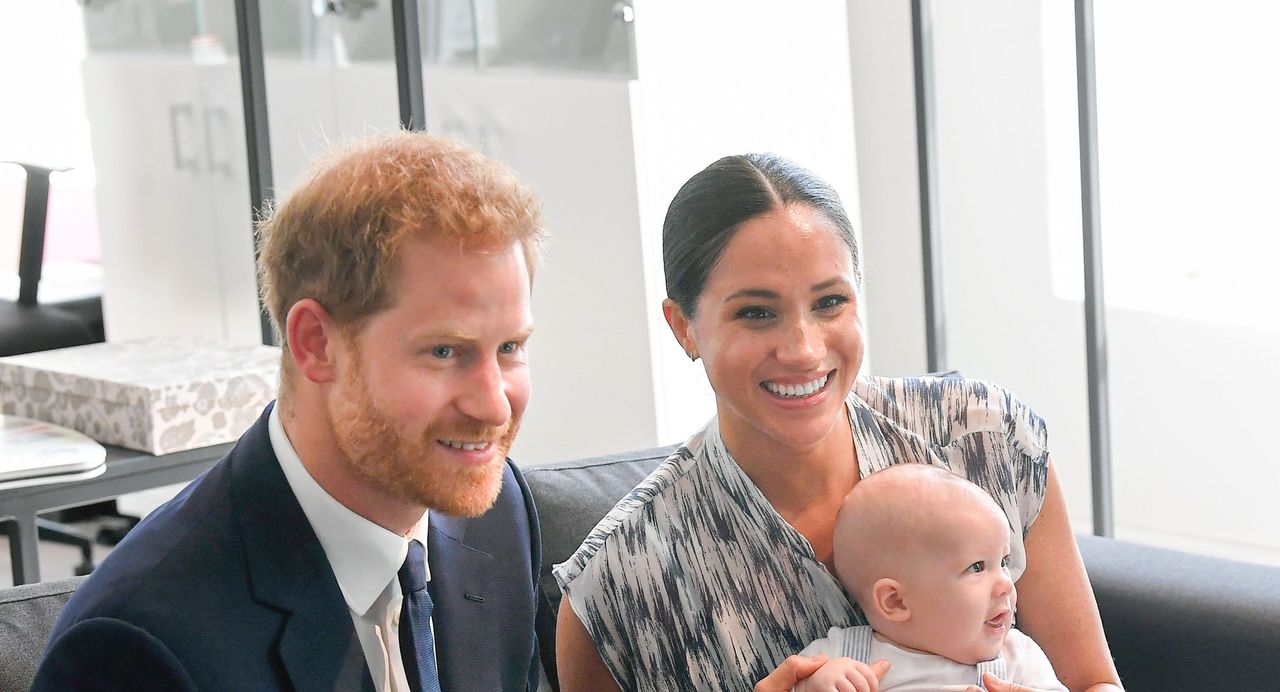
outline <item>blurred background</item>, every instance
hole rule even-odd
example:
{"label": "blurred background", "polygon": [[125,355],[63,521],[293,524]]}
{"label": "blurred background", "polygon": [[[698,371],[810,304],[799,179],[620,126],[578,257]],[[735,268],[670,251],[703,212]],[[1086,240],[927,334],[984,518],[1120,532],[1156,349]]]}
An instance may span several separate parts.
{"label": "blurred background", "polygon": [[[523,466],[681,441],[714,413],[714,403],[698,364],[689,364],[662,322],[661,221],[674,190],[693,173],[724,154],[772,149],[811,167],[838,187],[866,248],[867,373],[903,376],[927,371],[910,3],[906,0],[712,1],[422,0],[420,22],[427,130],[453,135],[512,166],[542,196],[551,243],[534,292],[533,401],[512,456]],[[1099,2],[1095,18],[1100,182],[1115,522],[1117,538],[1280,565],[1279,453],[1271,441],[1279,388],[1280,222],[1273,210],[1280,190],[1280,43],[1270,40],[1280,6],[1246,0]],[[229,0],[0,0],[0,161],[52,167],[41,302],[100,294],[106,340],[189,333],[251,344],[261,340],[253,270],[247,155],[234,6]],[[1043,415],[1077,529],[1090,530],[1091,510],[1075,49],[1071,1],[977,0],[932,7],[938,210],[948,367],[1010,388]],[[274,196],[285,196],[312,156],[345,137],[399,126],[390,0],[260,0]],[[0,163],[0,290],[15,296],[25,173]],[[143,514],[173,490],[122,498],[124,510]]]}

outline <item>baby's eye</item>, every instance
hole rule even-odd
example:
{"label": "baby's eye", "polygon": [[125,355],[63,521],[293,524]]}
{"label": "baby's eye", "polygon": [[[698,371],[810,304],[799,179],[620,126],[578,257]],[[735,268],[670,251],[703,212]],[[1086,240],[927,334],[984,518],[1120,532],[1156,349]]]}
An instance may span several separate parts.
{"label": "baby's eye", "polygon": [[1009,556],[1005,555],[1001,560],[1001,568],[1007,569],[1009,565]]}
{"label": "baby's eye", "polygon": [[967,571],[974,573],[980,573],[985,571],[985,561],[978,561],[968,566]]}

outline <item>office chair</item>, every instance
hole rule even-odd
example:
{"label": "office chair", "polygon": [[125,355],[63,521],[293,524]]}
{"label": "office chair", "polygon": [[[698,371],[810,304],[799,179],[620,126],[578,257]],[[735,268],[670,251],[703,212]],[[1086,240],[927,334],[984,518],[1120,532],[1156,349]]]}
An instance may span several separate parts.
{"label": "office chair", "polygon": [[19,292],[16,301],[0,300],[0,357],[99,342],[103,340],[101,296],[53,305],[40,305],[37,299],[43,264],[49,191],[49,178],[54,169],[19,163],[26,173],[26,185],[19,257]]}
{"label": "office chair", "polygon": [[[100,296],[51,305],[39,304],[37,298],[43,263],[49,191],[49,179],[53,169],[19,163],[26,173],[26,184],[19,256],[19,292],[16,301],[0,300],[0,357],[99,342],[103,341],[102,309]],[[76,575],[87,574],[93,569],[92,540],[80,530],[45,519],[37,519],[39,539],[71,545],[80,549],[82,561],[75,569]]]}

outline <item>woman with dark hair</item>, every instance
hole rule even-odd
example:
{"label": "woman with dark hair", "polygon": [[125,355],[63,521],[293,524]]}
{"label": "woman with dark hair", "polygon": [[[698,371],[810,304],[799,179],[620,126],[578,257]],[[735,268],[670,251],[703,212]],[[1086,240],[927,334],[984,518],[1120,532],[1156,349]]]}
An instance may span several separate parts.
{"label": "woman with dark hair", "polygon": [[701,358],[716,399],[717,415],[611,511],[570,559],[554,570],[565,595],[559,615],[557,651],[563,690],[746,690],[787,690],[822,662],[792,656],[832,628],[866,623],[833,574],[832,541],[835,518],[843,499],[860,479],[895,463],[922,462],[950,469],[981,486],[999,503],[1009,521],[1011,548],[1008,570],[1018,584],[1021,628],[1039,642],[1069,690],[1118,690],[1118,679],[1067,517],[1062,491],[1047,450],[1044,423],[1028,407],[997,385],[957,378],[890,379],[858,376],[863,354],[860,257],[853,229],[834,189],[812,173],[774,154],[752,154],[722,158],[687,181],[670,204],[663,235],[667,293],[663,312],[677,340],[692,359]]}

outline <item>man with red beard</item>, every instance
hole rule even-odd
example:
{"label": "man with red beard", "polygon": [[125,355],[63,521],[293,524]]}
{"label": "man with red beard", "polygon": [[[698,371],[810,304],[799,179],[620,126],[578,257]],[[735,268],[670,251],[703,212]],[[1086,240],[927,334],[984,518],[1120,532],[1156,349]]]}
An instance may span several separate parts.
{"label": "man with red beard", "polygon": [[217,466],[140,524],[75,594],[55,625],[34,689],[118,689],[471,691],[536,689],[535,595],[540,557],[536,515],[521,475],[506,457],[529,397],[526,343],[531,332],[530,287],[541,235],[537,203],[505,167],[446,139],[405,132],[362,139],[331,154],[259,228],[260,272],[264,302],[278,327],[283,347],[280,397]]}

